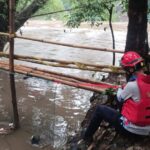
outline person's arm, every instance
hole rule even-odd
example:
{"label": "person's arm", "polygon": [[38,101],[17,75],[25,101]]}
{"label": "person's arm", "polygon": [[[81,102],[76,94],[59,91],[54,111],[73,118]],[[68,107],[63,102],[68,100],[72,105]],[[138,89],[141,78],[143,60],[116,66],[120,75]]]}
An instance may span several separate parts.
{"label": "person's arm", "polygon": [[129,81],[123,89],[122,88],[118,88],[117,94],[117,98],[119,102],[122,102],[130,98],[131,96],[132,98],[132,83],[130,82]]}

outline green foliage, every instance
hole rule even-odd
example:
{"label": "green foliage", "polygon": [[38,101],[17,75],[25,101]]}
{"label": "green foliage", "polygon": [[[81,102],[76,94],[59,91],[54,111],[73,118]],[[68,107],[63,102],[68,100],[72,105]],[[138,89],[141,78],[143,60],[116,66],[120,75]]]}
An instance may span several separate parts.
{"label": "green foliage", "polygon": [[5,0],[0,0],[0,17],[4,18],[2,19],[6,19],[6,18],[8,14],[8,8],[7,1]]}
{"label": "green foliage", "polygon": [[18,0],[16,4],[16,11],[19,12],[25,8],[30,5],[33,0]]}
{"label": "green foliage", "polygon": [[148,20],[150,23],[150,1],[148,0]]}
{"label": "green foliage", "polygon": [[[116,0],[86,0],[82,1],[76,0],[48,0],[47,4],[36,13],[35,15],[42,14],[49,12],[53,12],[66,9],[80,7],[80,9],[76,9],[75,11],[71,11],[70,15],[68,12],[61,13],[57,13],[52,15],[48,15],[40,17],[37,18],[40,19],[48,19],[52,18],[61,19],[67,18],[68,22],[67,25],[71,27],[77,27],[79,26],[81,22],[91,22],[91,25],[94,25],[95,22],[104,21],[104,20],[108,20],[109,15],[108,10],[110,7],[110,6],[115,4],[115,5],[120,1],[120,5],[122,5],[122,7],[127,7],[126,2],[127,0],[118,0],[116,3]],[[24,9],[30,5],[33,1],[34,0],[16,0],[16,9],[17,13],[19,13]],[[0,10],[0,14],[3,18],[5,17],[6,19],[6,12],[2,12],[2,9]],[[3,4],[6,3],[6,0],[0,0],[0,4],[2,2]],[[9,9],[7,8],[8,9],[3,9],[3,10],[7,11]],[[0,7],[1,8],[5,8],[4,7]]]}
{"label": "green foliage", "polygon": [[109,88],[105,90],[105,94],[108,95],[116,95],[116,90],[112,88]]}
{"label": "green foliage", "polygon": [[[45,5],[37,12],[34,15],[42,14],[50,12],[53,12],[66,9],[69,8],[70,8],[71,4],[75,1],[73,0],[48,0],[47,4]],[[23,10],[29,6],[33,1],[34,0],[18,0],[14,1],[16,2],[16,11],[18,14]],[[6,2],[9,2],[5,0],[0,0],[0,17],[6,20],[8,17],[8,6]],[[49,19],[53,17],[53,18],[62,19],[63,19],[63,18],[66,13],[57,13],[57,14],[42,16],[43,17],[38,17],[38,19]],[[37,1],[40,2],[40,1],[41,0]]]}
{"label": "green foliage", "polygon": [[62,2],[64,6],[65,9],[69,9],[73,4],[73,2],[74,4],[76,0],[62,0]]}
{"label": "green foliage", "polygon": [[109,12],[111,7],[117,5],[115,4],[119,3],[113,0],[111,1],[105,0],[87,0],[83,1],[78,1],[73,5],[77,8],[80,8],[70,13],[70,16],[69,14],[68,19],[67,26],[72,27],[78,27],[81,23],[82,22],[91,22],[91,25],[93,25],[98,22],[100,21],[104,21],[108,20],[109,16]]}
{"label": "green foliage", "polygon": [[[64,9],[64,5],[62,1],[63,0],[49,0],[45,6],[44,4],[44,7],[39,10],[35,15],[43,14],[46,13],[51,12],[55,12],[60,10],[64,10],[65,8]],[[54,14],[50,15],[51,14],[44,16],[38,17],[38,19],[51,19],[52,17],[55,18],[60,19],[64,16],[61,14],[56,14],[58,13]]]}
{"label": "green foliage", "polygon": [[8,29],[8,24],[7,26],[8,22],[8,1],[4,0],[0,0],[0,31],[7,31]]}
{"label": "green foliage", "polygon": [[120,5],[122,9],[122,13],[127,12],[128,6],[128,0],[121,0],[120,3]]}

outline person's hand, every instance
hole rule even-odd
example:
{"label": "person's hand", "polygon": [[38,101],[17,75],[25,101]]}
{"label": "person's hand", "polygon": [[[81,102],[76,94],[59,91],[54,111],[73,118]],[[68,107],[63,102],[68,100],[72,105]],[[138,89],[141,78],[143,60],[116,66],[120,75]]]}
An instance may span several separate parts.
{"label": "person's hand", "polygon": [[107,88],[109,89],[106,89],[105,94],[108,95],[116,95],[116,89],[111,88]]}
{"label": "person's hand", "polygon": [[121,88],[120,86],[117,91],[117,95],[116,93],[117,99],[119,101],[121,101],[122,97],[121,99],[121,94],[123,90],[122,86]]}

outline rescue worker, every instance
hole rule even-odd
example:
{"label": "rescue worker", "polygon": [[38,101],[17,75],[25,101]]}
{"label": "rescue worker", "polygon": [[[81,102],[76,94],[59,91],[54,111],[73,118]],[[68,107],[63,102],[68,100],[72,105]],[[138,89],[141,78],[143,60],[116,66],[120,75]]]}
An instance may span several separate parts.
{"label": "rescue worker", "polygon": [[121,111],[116,110],[108,106],[103,105],[99,105],[97,106],[95,111],[89,124],[83,135],[83,139],[78,143],[83,142],[91,142],[94,134],[99,127],[102,121],[108,122],[111,126],[115,128],[115,130],[121,134],[129,136],[132,135],[146,136],[150,135],[150,75],[148,75],[144,74],[143,69],[143,60],[141,56],[137,53],[133,51],[130,51],[125,53],[121,59],[121,65],[128,75],[130,75],[130,78],[124,88],[119,88],[117,92],[117,97],[119,102],[123,102],[123,105]]}

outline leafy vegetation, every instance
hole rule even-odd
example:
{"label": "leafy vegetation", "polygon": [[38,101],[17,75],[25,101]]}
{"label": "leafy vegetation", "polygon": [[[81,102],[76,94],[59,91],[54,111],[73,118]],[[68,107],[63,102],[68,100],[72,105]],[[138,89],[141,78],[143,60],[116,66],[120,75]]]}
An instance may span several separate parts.
{"label": "leafy vegetation", "polygon": [[[109,20],[110,12],[111,8],[115,8],[113,10],[113,14],[119,13],[118,12],[118,10],[124,12],[126,4],[127,4],[126,1],[103,0],[92,0],[94,1],[88,0],[84,0],[86,1],[79,1],[75,3],[74,4],[75,7],[80,8],[75,11],[71,12],[69,16],[68,15],[68,20],[67,25],[71,27],[78,27],[81,23],[82,22],[91,22],[91,25],[94,25],[96,23],[98,25],[100,21],[107,21]],[[116,15],[114,15],[112,19],[117,19]],[[118,9],[119,8],[121,9]]]}
{"label": "leafy vegetation", "polygon": [[[62,1],[63,0],[48,0],[47,4],[43,6],[44,7],[40,9],[35,15],[38,15],[43,14],[49,12],[55,12],[59,10],[64,10],[65,8],[64,9],[64,5]],[[62,20],[63,19],[63,15],[59,13],[58,13],[51,15],[51,14],[39,17],[36,17],[36,19],[44,19],[48,20],[52,18],[61,19]]]}
{"label": "leafy vegetation", "polygon": [[23,9],[31,4],[32,0],[18,0],[18,2],[16,4],[16,12],[19,12]]}
{"label": "leafy vegetation", "polygon": [[[29,0],[16,0],[15,2],[16,10],[15,25],[15,29],[18,30],[24,23],[25,22],[36,12],[43,6],[45,5],[48,0],[31,0],[33,1]],[[8,7],[8,3],[9,1],[4,0],[0,0],[0,32],[8,32],[8,12],[9,14]],[[4,46],[8,39],[4,36],[0,36],[0,50],[2,51]]]}
{"label": "leafy vegetation", "polygon": [[[53,12],[66,9],[80,7],[80,9],[77,9],[68,14],[69,13],[59,13],[51,15],[41,16],[43,17],[38,17],[35,19],[49,19],[53,17],[54,18],[63,20],[65,18],[69,19],[68,23],[66,23],[70,26],[74,27],[78,27],[82,21],[89,21],[93,24],[96,21],[101,21],[108,20],[109,16],[109,14],[106,8],[111,7],[109,6],[114,5],[118,6],[118,2],[119,1],[111,0],[110,2],[107,0],[108,1],[102,0],[86,0],[82,1],[74,0],[47,0],[47,3],[41,8],[37,11],[35,15],[37,15],[49,12]],[[17,14],[19,13],[26,8],[31,5],[31,3],[35,0],[16,0],[16,10]],[[7,1],[3,0],[0,0],[0,8],[7,8],[5,9],[1,9],[0,11],[0,15],[3,16],[6,20],[7,15],[6,15],[8,10]],[[126,3],[124,2],[127,0],[122,0],[119,4],[122,4],[122,6],[125,6]],[[117,15],[114,15],[113,19],[114,19],[118,18],[116,17]],[[38,3],[40,2],[39,0]],[[115,10],[114,13],[115,14]]]}

